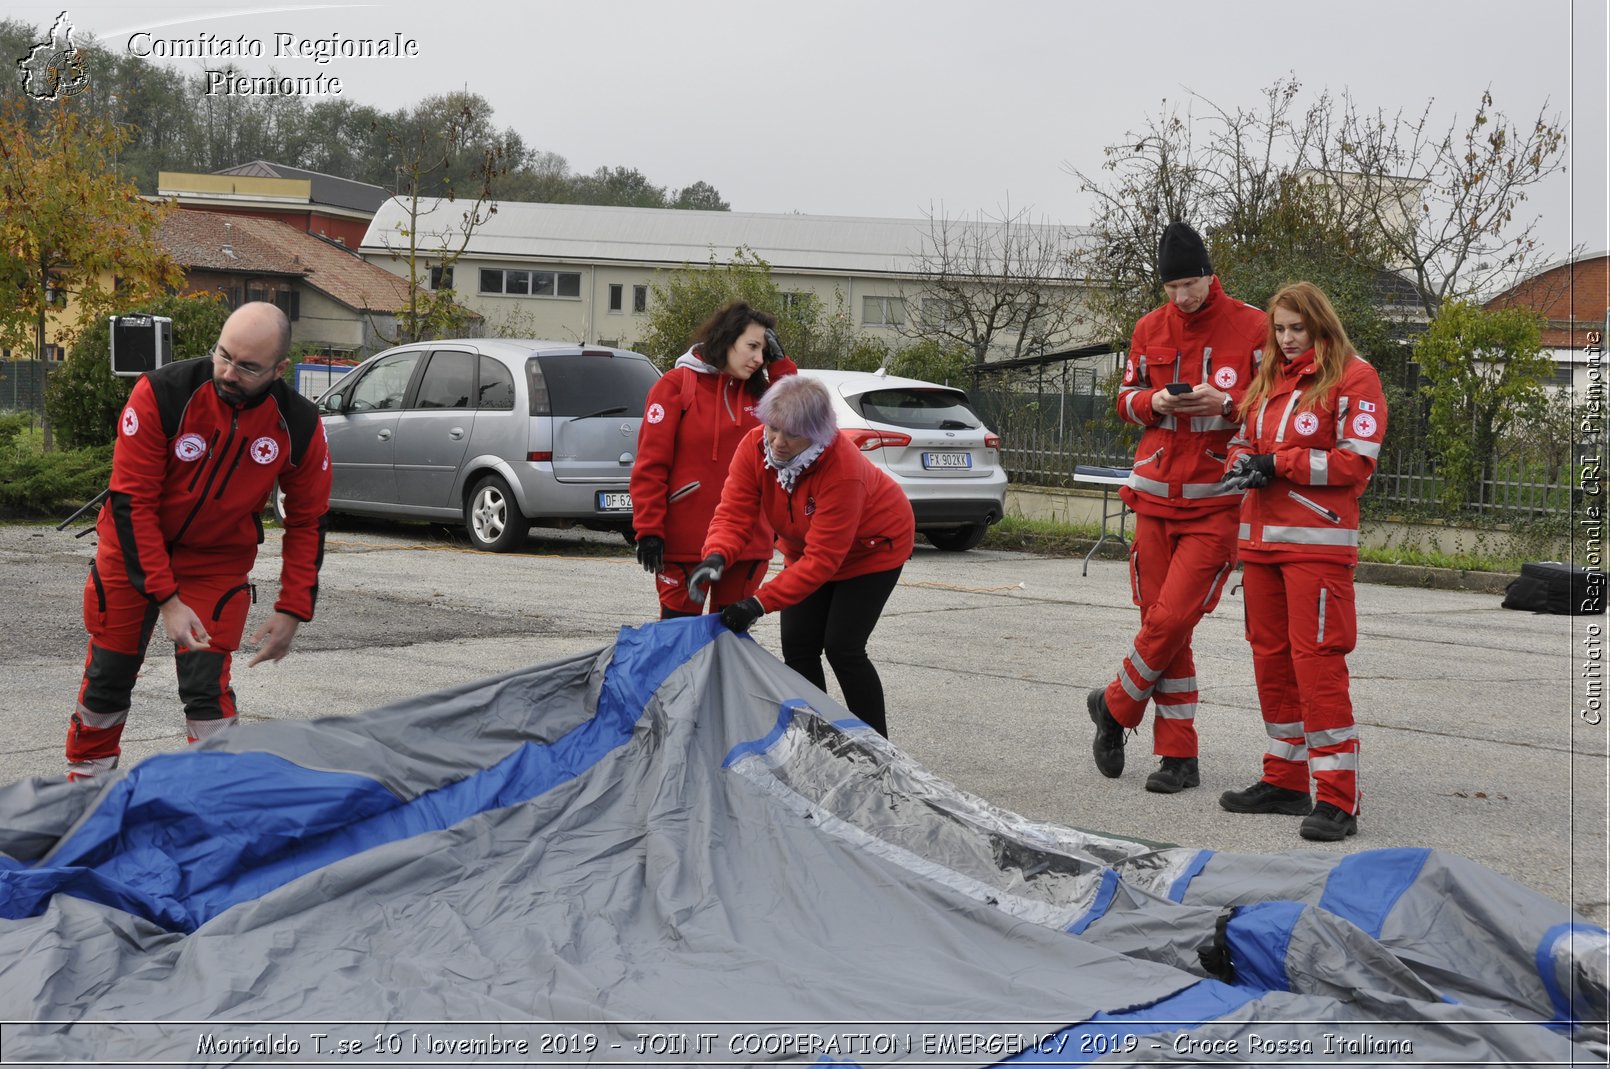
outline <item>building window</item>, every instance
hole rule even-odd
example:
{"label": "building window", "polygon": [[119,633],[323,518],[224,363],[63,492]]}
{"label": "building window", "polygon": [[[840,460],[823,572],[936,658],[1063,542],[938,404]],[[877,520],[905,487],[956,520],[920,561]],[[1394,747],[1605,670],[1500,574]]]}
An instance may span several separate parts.
{"label": "building window", "polygon": [[624,312],[624,286],[620,284],[609,284],[608,311],[614,313]]}
{"label": "building window", "polygon": [[299,320],[299,293],[291,290],[282,290],[275,294],[272,302],[284,312],[288,320],[295,322]]}
{"label": "building window", "polygon": [[945,298],[924,297],[921,301],[921,313],[924,325],[930,329],[941,331],[951,330],[959,324],[960,316],[955,302]]}
{"label": "building window", "polygon": [[896,326],[904,323],[904,313],[903,302],[897,297],[869,297],[863,297],[863,326]]}
{"label": "building window", "polygon": [[634,313],[645,313],[647,304],[648,294],[648,287],[645,285],[638,285],[633,287],[633,309]]}
{"label": "building window", "polygon": [[430,268],[430,289],[435,290],[453,289],[453,266],[438,266]]}
{"label": "building window", "polygon": [[1573,385],[1575,374],[1574,364],[1561,362],[1556,362],[1553,371],[1551,385],[1560,388],[1567,388]]}
{"label": "building window", "polygon": [[805,291],[785,291],[781,293],[783,311],[791,311],[797,309],[803,309],[809,306],[809,302],[814,295]]}
{"label": "building window", "polygon": [[581,276],[579,272],[563,272],[508,269],[480,269],[480,294],[528,295],[543,297],[580,298]]}

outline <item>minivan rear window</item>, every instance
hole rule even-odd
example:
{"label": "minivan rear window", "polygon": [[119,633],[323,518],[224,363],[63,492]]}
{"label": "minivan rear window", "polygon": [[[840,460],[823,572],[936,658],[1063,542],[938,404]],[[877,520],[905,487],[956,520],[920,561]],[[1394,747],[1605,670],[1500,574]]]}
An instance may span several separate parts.
{"label": "minivan rear window", "polygon": [[937,389],[895,388],[871,391],[861,395],[855,400],[862,415],[871,422],[928,430],[958,430],[979,428],[982,422],[969,406],[963,394],[953,390]]}
{"label": "minivan rear window", "polygon": [[647,359],[577,354],[573,355],[547,355],[531,358],[527,363],[532,415],[550,415],[562,417],[601,415],[642,417],[648,391],[659,376]]}

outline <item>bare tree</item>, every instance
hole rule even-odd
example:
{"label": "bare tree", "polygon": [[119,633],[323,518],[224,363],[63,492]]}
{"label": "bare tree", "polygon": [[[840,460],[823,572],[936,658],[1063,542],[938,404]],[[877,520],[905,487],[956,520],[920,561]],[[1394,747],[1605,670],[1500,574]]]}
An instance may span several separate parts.
{"label": "bare tree", "polygon": [[1013,210],[1006,204],[995,214],[981,211],[969,219],[950,219],[941,211],[928,213],[928,232],[920,252],[915,256],[914,281],[901,289],[908,313],[897,329],[901,337],[966,348],[975,366],[986,363],[994,351],[1016,358],[1035,354],[1073,335],[1083,322],[1079,288],[1070,256],[1072,239],[1063,228],[1032,220],[1027,209]]}
{"label": "bare tree", "polygon": [[[407,300],[396,312],[397,331],[392,337],[371,319],[371,328],[388,344],[395,345],[457,334],[475,315],[457,303],[452,269],[467,248],[475,231],[497,211],[493,185],[507,170],[507,148],[475,135],[485,126],[484,100],[455,94],[453,98],[432,98],[420,106],[419,115],[433,115],[437,122],[418,122],[387,135],[400,160],[393,198],[405,213],[393,233],[382,240],[392,257],[406,262]],[[433,199],[422,194],[434,183],[445,189],[445,196]]]}
{"label": "bare tree", "polygon": [[1521,277],[1535,260],[1537,217],[1520,214],[1531,189],[1564,165],[1565,132],[1558,116],[1548,118],[1546,103],[1529,124],[1513,123],[1494,108],[1491,90],[1486,90],[1468,126],[1461,130],[1457,118],[1445,129],[1433,123],[1430,102],[1418,117],[1365,111],[1344,94],[1338,115],[1317,115],[1320,126],[1309,147],[1317,170],[1339,176],[1333,192],[1349,214],[1371,222],[1384,242],[1390,265],[1410,273],[1426,315],[1433,316],[1444,301],[1470,298],[1507,287]]}
{"label": "bare tree", "polygon": [[1184,219],[1204,233],[1215,253],[1280,248],[1344,258],[1366,271],[1403,273],[1428,319],[1444,301],[1489,292],[1522,275],[1535,251],[1535,220],[1519,217],[1529,189],[1563,166],[1564,130],[1541,111],[1528,128],[1512,124],[1494,109],[1489,92],[1464,130],[1456,119],[1441,131],[1433,125],[1429,102],[1418,118],[1365,112],[1350,98],[1321,95],[1304,109],[1300,83],[1290,77],[1275,81],[1255,108],[1224,108],[1193,94],[1185,111],[1165,100],[1160,115],[1105,149],[1104,176],[1071,170],[1096,203],[1090,238],[1079,246],[1080,267],[1096,288],[1095,310],[1106,334],[1117,339],[1161,294],[1154,268],[1158,236],[1169,222]]}

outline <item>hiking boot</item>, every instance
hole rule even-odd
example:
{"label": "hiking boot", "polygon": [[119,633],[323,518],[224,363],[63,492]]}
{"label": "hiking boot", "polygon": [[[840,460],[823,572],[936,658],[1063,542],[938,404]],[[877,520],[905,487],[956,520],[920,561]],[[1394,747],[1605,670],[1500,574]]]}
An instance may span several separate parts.
{"label": "hiking boot", "polygon": [[1176,793],[1185,788],[1196,787],[1200,782],[1197,757],[1163,757],[1159,768],[1150,775],[1145,783],[1145,788],[1148,792],[1169,794]]}
{"label": "hiking boot", "polygon": [[1338,841],[1357,833],[1357,817],[1328,802],[1319,802],[1304,820],[1300,828],[1300,835],[1305,839],[1319,841]]}
{"label": "hiking boot", "polygon": [[1303,816],[1309,814],[1313,807],[1312,800],[1306,792],[1282,788],[1260,780],[1245,790],[1223,792],[1219,799],[1221,807],[1227,811],[1239,813],[1273,813]]}
{"label": "hiking boot", "polygon": [[1122,774],[1125,763],[1125,730],[1110,713],[1105,701],[1103,689],[1094,689],[1087,694],[1087,709],[1096,729],[1092,750],[1096,767],[1107,778],[1117,778]]}

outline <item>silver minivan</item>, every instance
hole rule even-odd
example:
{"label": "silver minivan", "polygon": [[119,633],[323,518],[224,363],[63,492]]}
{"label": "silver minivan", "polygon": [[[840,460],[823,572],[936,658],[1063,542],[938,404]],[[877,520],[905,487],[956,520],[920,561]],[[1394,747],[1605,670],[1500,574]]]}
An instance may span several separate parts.
{"label": "silver minivan", "polygon": [[618,530],[630,542],[632,509],[628,486],[646,394],[660,374],[645,355],[620,349],[542,340],[456,339],[403,345],[370,357],[329,388],[318,403],[329,444],[333,476],[331,512],[380,517],[462,521],[474,546],[499,553],[519,547],[531,525]]}

